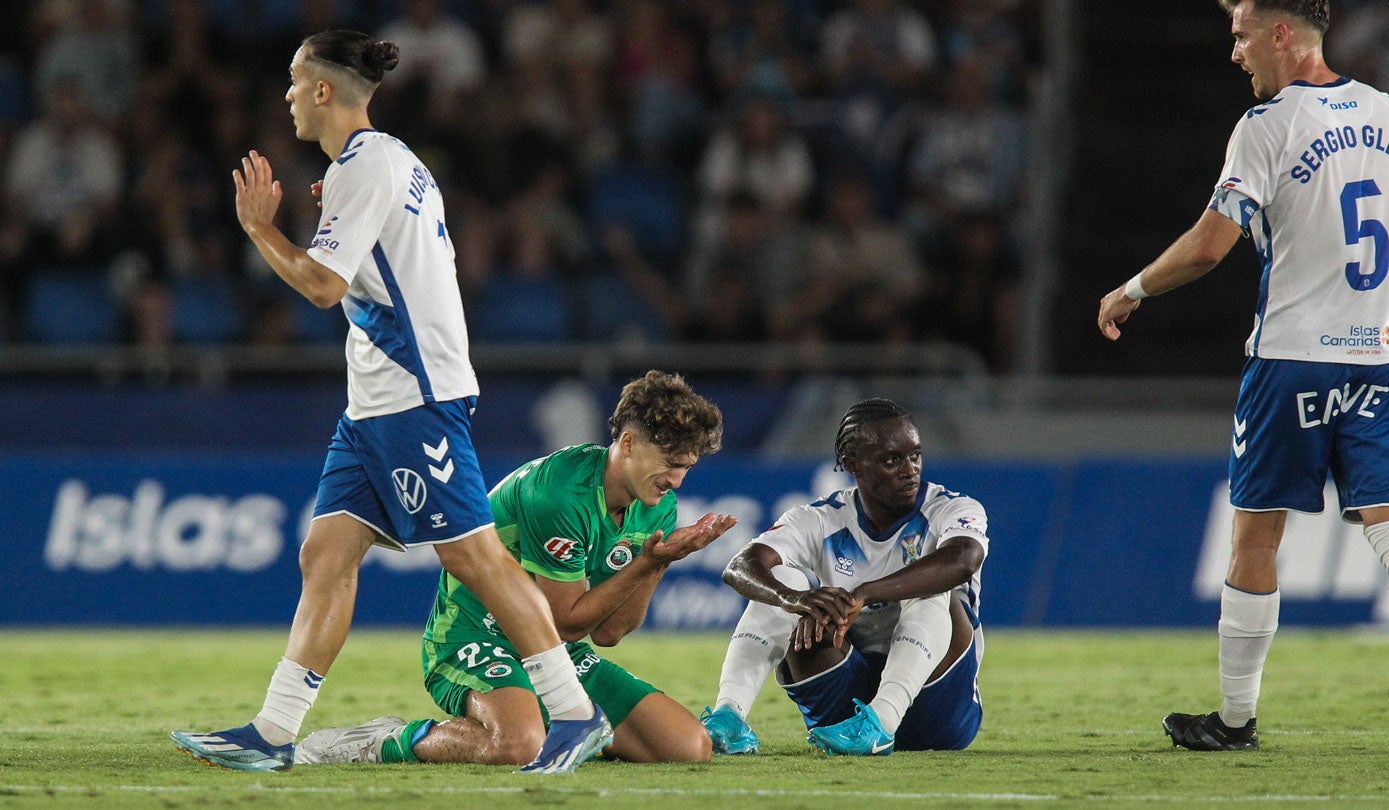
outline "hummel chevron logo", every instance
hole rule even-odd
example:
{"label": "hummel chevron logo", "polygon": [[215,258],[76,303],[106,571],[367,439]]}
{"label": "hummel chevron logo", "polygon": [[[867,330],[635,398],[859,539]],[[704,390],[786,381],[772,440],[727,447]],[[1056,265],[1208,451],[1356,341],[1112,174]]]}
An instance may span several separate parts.
{"label": "hummel chevron logo", "polygon": [[[422,444],[423,450],[428,457],[436,462],[444,458],[449,450],[448,439],[444,437],[437,446],[431,446],[426,443]],[[447,483],[451,477],[454,470],[453,460],[449,459],[442,467],[428,466],[431,476],[440,482]]]}
{"label": "hummel chevron logo", "polygon": [[1232,441],[1232,448],[1236,458],[1241,458],[1247,448],[1247,441],[1244,436],[1247,426],[1247,420],[1241,421],[1236,417],[1234,421],[1234,435]]}

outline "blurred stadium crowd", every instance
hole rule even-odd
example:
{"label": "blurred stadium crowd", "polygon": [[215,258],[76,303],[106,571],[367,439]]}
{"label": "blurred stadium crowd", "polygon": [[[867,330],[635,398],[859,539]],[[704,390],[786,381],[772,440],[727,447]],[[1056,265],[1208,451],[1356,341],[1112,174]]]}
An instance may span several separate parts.
{"label": "blurred stadium crowd", "polygon": [[269,156],[287,191],[280,223],[302,245],[318,224],[309,184],[325,170],[324,155],[294,140],[284,96],[288,62],[303,35],[328,27],[354,27],[400,44],[403,58],[373,103],[373,123],[408,142],[427,162],[448,198],[459,276],[475,341],[673,340],[902,341],[945,338],[972,346],[999,370],[1008,369],[1021,232],[1015,225],[1024,183],[1029,85],[1040,62],[1038,3],[1027,0],[398,0],[38,0],[10,19],[24,31],[0,43],[0,155],[4,193],[0,223],[3,334],[8,342],[117,343],[154,347],[183,343],[339,341],[342,315],[316,312],[273,277],[240,233],[232,208],[231,170],[251,147]]}
{"label": "blurred stadium crowd", "polygon": [[[167,345],[337,342],[345,328],[340,312],[318,312],[275,279],[240,232],[232,207],[231,171],[252,147],[269,156],[286,189],[280,224],[301,245],[313,237],[318,213],[308,187],[325,169],[324,155],[294,140],[286,103],[287,65],[302,36],[327,27],[353,27],[399,43],[403,58],[373,102],[373,123],[406,141],[422,156],[445,191],[470,329],[476,342],[622,341],[953,342],[976,351],[995,372],[1007,372],[1015,359],[1018,283],[1027,249],[1025,217],[1030,104],[1047,55],[1040,29],[1044,0],[47,0],[31,0],[9,18],[23,33],[0,41],[0,333],[8,343]],[[1389,9],[1367,2],[1339,23],[1363,77],[1389,74]]]}

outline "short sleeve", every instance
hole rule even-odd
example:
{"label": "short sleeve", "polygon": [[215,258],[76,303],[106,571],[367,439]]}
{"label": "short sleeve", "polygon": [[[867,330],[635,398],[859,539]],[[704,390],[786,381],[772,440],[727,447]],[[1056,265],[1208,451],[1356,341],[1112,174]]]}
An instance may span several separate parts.
{"label": "short sleeve", "polygon": [[518,510],[517,535],[520,561],[523,568],[533,574],[554,580],[569,582],[585,579],[591,530],[575,498],[555,494],[553,487],[531,486],[521,496],[526,508]]}
{"label": "short sleeve", "polygon": [[986,513],[982,505],[974,499],[966,496],[957,496],[944,501],[936,514],[930,520],[937,533],[937,547],[949,538],[960,536],[968,537],[980,543],[986,555],[989,549],[988,522]]}
{"label": "short sleeve", "polygon": [[751,542],[767,545],[778,553],[784,564],[810,571],[817,571],[822,543],[821,523],[817,514],[809,507],[799,506],[787,511],[768,529]]}
{"label": "short sleeve", "polygon": [[1220,181],[1217,185],[1208,207],[1229,218],[1242,228],[1246,228],[1254,213],[1272,203],[1277,181],[1275,130],[1279,118],[1269,115],[1272,102],[1250,110],[1236,126],[1229,141]]}
{"label": "short sleeve", "polygon": [[354,153],[347,153],[325,179],[323,188],[322,211],[318,230],[308,251],[312,258],[332,270],[350,284],[379,239],[395,193],[389,163],[376,154],[370,143]]}

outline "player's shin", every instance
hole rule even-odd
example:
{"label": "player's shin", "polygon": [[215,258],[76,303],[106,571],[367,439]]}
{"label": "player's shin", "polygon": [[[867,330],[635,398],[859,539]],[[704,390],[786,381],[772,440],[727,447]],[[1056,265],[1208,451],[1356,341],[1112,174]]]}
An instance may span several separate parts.
{"label": "player's shin", "polygon": [[901,603],[901,610],[877,692],[870,705],[875,711],[884,730],[891,734],[895,733],[904,715],[951,647],[953,624],[950,612],[949,592],[928,598],[907,600]]}
{"label": "player's shin", "polygon": [[1389,521],[1365,525],[1363,531],[1372,549],[1385,568],[1389,570]]}
{"label": "player's shin", "polygon": [[552,719],[563,720],[585,720],[594,716],[593,705],[579,681],[574,667],[565,647],[562,645],[523,659],[523,667],[530,677],[534,690]]}
{"label": "player's shin", "polygon": [[[740,716],[746,718],[758,694],[774,667],[785,657],[797,617],[777,607],[752,601],[745,610],[731,637],[722,668],[715,707],[728,706]],[[801,590],[809,589],[809,581],[802,572],[780,564],[772,568],[772,572],[784,585]]]}
{"label": "player's shin", "polygon": [[1278,591],[1261,594],[1242,591],[1227,585],[1223,588],[1219,626],[1219,670],[1221,690],[1224,700],[1219,713],[1221,721],[1232,728],[1240,728],[1255,716],[1263,665],[1278,625],[1280,597]]}

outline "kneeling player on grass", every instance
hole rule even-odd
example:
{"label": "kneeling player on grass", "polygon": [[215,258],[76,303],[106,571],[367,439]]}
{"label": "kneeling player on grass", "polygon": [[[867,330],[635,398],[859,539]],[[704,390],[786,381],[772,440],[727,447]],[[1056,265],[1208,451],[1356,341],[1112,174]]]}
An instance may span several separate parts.
{"label": "kneeling player on grass", "polygon": [[[719,409],[692,391],[681,377],[653,371],[627,385],[610,420],[611,445],[577,445],[525,464],[499,483],[489,495],[500,537],[545,594],[585,690],[610,719],[615,731],[605,756],[632,761],[708,761],[711,743],[697,719],[684,707],[619,666],[598,656],[584,638],[609,647],[642,624],[652,593],[668,565],[708,545],[737,522],[732,516],[708,514],[692,525],[676,529],[676,489],[700,457],[719,450],[723,428]],[[386,717],[356,727],[327,729],[308,735],[297,748],[296,764],[411,761],[510,764],[528,763],[546,733],[546,716],[513,645],[472,592],[444,571],[422,643],[426,685],[437,704],[453,718],[443,722]]]}
{"label": "kneeling player on grass", "polygon": [[[851,407],[841,421],[835,444],[836,463],[854,477],[856,485],[810,504],[791,509],[729,562],[723,580],[751,601],[735,629],[723,665],[717,702],[701,716],[717,754],[757,753],[759,742],[745,719],[768,674],[775,668],[777,681],[802,710],[812,744],[833,755],[887,755],[894,750],[961,749],[973,742],[982,717],[976,678],[984,644],[977,614],[981,566],[988,548],[986,512],[977,501],[921,480],[919,433],[907,412],[888,400],[870,398]],[[804,571],[816,576],[820,584],[812,588]]]}

